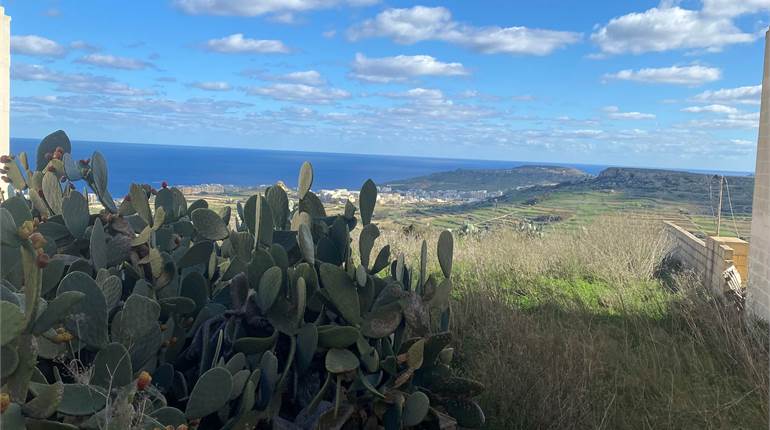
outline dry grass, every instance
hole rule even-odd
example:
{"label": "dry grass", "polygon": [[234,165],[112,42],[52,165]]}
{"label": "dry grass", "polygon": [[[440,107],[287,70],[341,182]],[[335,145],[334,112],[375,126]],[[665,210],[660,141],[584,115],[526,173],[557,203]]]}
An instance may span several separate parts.
{"label": "dry grass", "polygon": [[[455,250],[453,326],[460,355],[458,371],[484,382],[489,388],[481,400],[488,417],[489,428],[568,429],[572,428],[737,429],[768,428],[768,327],[745,318],[708,293],[694,278],[685,273],[669,273],[664,283],[656,274],[668,251],[669,241],[658,224],[606,217],[579,231],[548,234],[541,238],[530,238],[503,230],[480,237],[456,238]],[[421,239],[387,231],[379,240],[416,259]],[[434,233],[429,233],[428,242],[435,245]]]}

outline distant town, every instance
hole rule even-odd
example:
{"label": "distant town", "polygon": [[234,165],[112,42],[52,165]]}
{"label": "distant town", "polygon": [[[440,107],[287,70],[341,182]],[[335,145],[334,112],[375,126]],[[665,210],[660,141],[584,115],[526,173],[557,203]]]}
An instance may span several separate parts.
{"label": "distant town", "polygon": [[[394,190],[388,186],[378,186],[378,201],[382,204],[402,204],[421,203],[444,204],[467,203],[481,201],[496,197],[502,196],[503,192],[498,190],[493,191],[485,190],[424,190],[420,189]],[[256,187],[247,187],[223,184],[202,184],[198,185],[181,185],[176,187],[185,195],[198,195],[202,194],[219,195],[234,195],[254,190]],[[342,188],[336,189],[322,189],[317,191],[317,195],[324,204],[339,204],[349,200],[354,203],[358,200],[359,191]],[[264,189],[269,185],[260,185],[255,189]],[[293,191],[284,186],[290,194]]]}

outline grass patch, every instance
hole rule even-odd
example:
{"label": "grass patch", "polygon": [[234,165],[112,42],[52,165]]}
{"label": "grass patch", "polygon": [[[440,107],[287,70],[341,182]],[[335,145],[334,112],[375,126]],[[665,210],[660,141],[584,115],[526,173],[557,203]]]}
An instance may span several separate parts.
{"label": "grass patch", "polygon": [[[707,291],[692,275],[676,272],[658,277],[671,245],[659,222],[639,219],[597,216],[596,221],[577,229],[552,230],[541,237],[528,237],[503,228],[477,237],[462,237],[456,239],[453,278],[452,328],[459,355],[457,372],[481,381],[488,387],[481,400],[490,429],[751,429],[768,428],[768,325],[753,321]],[[385,231],[383,243],[395,244],[394,250],[416,258],[422,238]]]}

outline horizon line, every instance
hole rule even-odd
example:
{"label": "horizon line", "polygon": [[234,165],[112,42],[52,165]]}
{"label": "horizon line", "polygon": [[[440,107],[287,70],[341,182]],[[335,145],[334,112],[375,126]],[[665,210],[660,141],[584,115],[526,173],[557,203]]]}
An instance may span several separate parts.
{"label": "horizon line", "polygon": [[[754,176],[755,170],[750,171],[728,170],[701,168],[668,167],[660,166],[642,166],[611,164],[598,164],[575,162],[558,162],[503,159],[447,157],[374,153],[319,151],[284,149],[237,147],[238,146],[221,146],[213,147],[204,145],[184,144],[169,144],[142,142],[108,141],[81,139],[69,139],[74,142],[121,144],[169,147],[242,150],[266,151],[299,153],[345,155],[381,157],[396,157],[466,161],[497,162],[526,163],[531,164],[540,163],[546,166],[553,167],[587,166],[604,168],[603,170],[610,168],[624,168],[654,170],[664,170],[706,174],[713,172],[730,173]],[[10,140],[16,139],[29,140],[41,140],[40,138],[24,137],[15,137],[11,136]],[[481,170],[479,169],[463,169],[467,170]]]}

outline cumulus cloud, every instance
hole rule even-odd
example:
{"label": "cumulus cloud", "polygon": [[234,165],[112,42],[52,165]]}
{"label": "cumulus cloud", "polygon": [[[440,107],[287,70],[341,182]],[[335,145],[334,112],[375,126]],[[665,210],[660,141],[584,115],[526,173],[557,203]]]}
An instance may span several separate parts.
{"label": "cumulus cloud", "polygon": [[245,38],[242,33],[237,33],[221,38],[208,40],[203,47],[207,50],[222,53],[236,54],[247,53],[286,53],[290,52],[289,48],[279,40],[266,40]]}
{"label": "cumulus cloud", "polygon": [[44,57],[61,57],[66,54],[66,50],[61,45],[54,41],[41,36],[33,35],[17,35],[11,36],[10,44],[11,52],[15,54]]}
{"label": "cumulus cloud", "polygon": [[203,90],[208,91],[228,91],[232,89],[232,88],[228,82],[220,81],[207,81],[203,82],[192,82],[189,86]]}
{"label": "cumulus cloud", "polygon": [[580,41],[581,33],[529,28],[521,26],[505,27],[494,26],[476,27],[454,21],[449,10],[443,7],[434,7],[416,6],[411,8],[391,8],[380,13],[375,17],[349,29],[348,36],[351,40],[373,37],[388,37],[401,44],[412,44],[422,41],[436,40],[461,45],[478,52],[489,54],[499,53],[512,54],[547,55],[558,49]]}
{"label": "cumulus cloud", "polygon": [[124,83],[118,82],[109,77],[89,74],[76,74],[64,73],[52,70],[40,65],[20,64],[13,64],[11,70],[11,76],[13,80],[50,82],[58,84],[57,90],[64,92],[105,94],[123,96],[142,96],[155,94],[153,91],[135,88]]}
{"label": "cumulus cloud", "polygon": [[745,86],[734,88],[730,88],[715,90],[708,90],[694,96],[693,100],[698,102],[711,103],[738,104],[745,104],[760,105],[761,89],[761,85]]}
{"label": "cumulus cloud", "polygon": [[312,86],[303,84],[279,83],[273,85],[261,87],[252,87],[247,89],[247,94],[267,97],[275,100],[319,104],[328,104],[343,99],[349,98],[351,94],[346,91],[338,88]]}
{"label": "cumulus cloud", "polygon": [[89,54],[76,60],[77,63],[87,64],[98,67],[107,68],[127,70],[141,70],[155,67],[153,64],[142,60],[105,54]]}
{"label": "cumulus cloud", "polygon": [[687,107],[682,109],[683,112],[696,113],[703,113],[705,112],[710,113],[729,114],[733,114],[738,113],[738,109],[734,107],[720,104],[710,104],[712,105],[700,106],[695,106]]}
{"label": "cumulus cloud", "polygon": [[660,5],[642,12],[636,12],[611,19],[607,24],[598,28],[591,36],[591,40],[596,43],[603,54],[612,54],[656,52],[680,49],[705,49],[711,51],[718,51],[728,45],[751,42],[760,37],[759,33],[745,32],[736,26],[735,20],[738,16],[770,9],[770,0],[704,0],[702,10],[684,9],[678,5],[678,1],[663,1]]}
{"label": "cumulus cloud", "polygon": [[270,14],[290,14],[294,12],[303,12],[312,10],[332,8],[338,6],[365,6],[375,4],[379,0],[293,0],[289,1],[281,0],[174,0],[175,6],[185,13],[195,15],[250,16],[248,17]]}
{"label": "cumulus cloud", "polygon": [[696,65],[694,66],[674,66],[662,68],[646,68],[638,70],[627,69],[611,74],[604,75],[604,79],[635,81],[649,83],[657,83],[681,85],[696,86],[721,79],[721,70],[717,68]]}
{"label": "cumulus cloud", "polygon": [[369,58],[358,52],[351,67],[352,71],[351,76],[356,79],[368,82],[380,83],[401,82],[422,76],[459,76],[468,75],[469,71],[460,63],[444,63],[431,56],[425,55],[417,55],[413,56],[401,55],[391,57]]}
{"label": "cumulus cloud", "polygon": [[614,119],[627,120],[646,120],[655,119],[656,115],[648,113],[637,112],[635,111],[625,112],[621,111],[619,107],[615,106],[608,106],[602,109],[606,114],[608,118]]}

